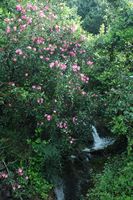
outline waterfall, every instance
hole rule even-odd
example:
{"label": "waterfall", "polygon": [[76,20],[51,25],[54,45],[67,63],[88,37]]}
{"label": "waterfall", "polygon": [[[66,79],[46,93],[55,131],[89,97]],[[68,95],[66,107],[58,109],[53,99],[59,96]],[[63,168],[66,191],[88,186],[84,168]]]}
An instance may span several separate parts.
{"label": "waterfall", "polygon": [[55,188],[54,190],[56,197],[57,200],[64,200],[65,199],[64,194],[63,185],[63,181],[61,180],[59,180],[58,184]]}
{"label": "waterfall", "polygon": [[92,128],[92,133],[94,141],[94,144],[97,145],[99,144],[100,145],[103,141],[100,137],[95,127],[93,125]]}
{"label": "waterfall", "polygon": [[94,140],[94,144],[92,148],[93,149],[98,150],[99,149],[103,149],[108,146],[114,143],[114,139],[110,138],[101,138],[98,133],[95,127],[93,125],[92,128],[92,135]]}

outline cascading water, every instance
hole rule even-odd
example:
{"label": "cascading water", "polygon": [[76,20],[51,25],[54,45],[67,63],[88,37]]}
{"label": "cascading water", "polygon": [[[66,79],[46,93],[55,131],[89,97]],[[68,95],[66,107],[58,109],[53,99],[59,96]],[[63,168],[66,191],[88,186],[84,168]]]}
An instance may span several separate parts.
{"label": "cascading water", "polygon": [[[84,170],[87,170],[87,168],[83,169],[82,170],[83,174],[81,176],[81,168],[80,170],[78,169],[82,167],[81,166],[81,165],[77,166],[77,162],[76,161],[80,161],[80,159],[78,160],[78,156],[72,155],[70,157],[71,161],[67,162],[65,165],[63,177],[61,178],[56,179],[55,184],[56,186],[54,190],[56,196],[56,200],[78,200],[80,199],[81,189],[81,177],[83,182],[83,178]],[[92,152],[104,149],[115,142],[115,140],[111,138],[105,137],[104,138],[100,137],[95,126],[92,126],[92,130],[93,142],[94,140],[93,145],[88,148],[83,149],[82,152],[84,152],[86,156],[85,158],[86,163],[91,160],[91,153],[94,153]],[[76,163],[76,166],[73,164]],[[82,165],[83,168],[84,165]],[[88,171],[86,172],[89,173]],[[88,186],[88,181],[87,184]],[[87,166],[89,166],[88,164]]]}
{"label": "cascading water", "polygon": [[102,149],[114,143],[114,139],[110,138],[101,138],[98,133],[95,127],[93,125],[92,128],[92,133],[94,141],[94,145],[93,145],[92,149],[97,150]]}
{"label": "cascading water", "polygon": [[55,191],[56,199],[59,200],[65,200],[64,192],[63,187],[63,181],[61,180],[59,180],[58,184],[55,188],[54,193]]}
{"label": "cascading water", "polygon": [[115,141],[114,139],[106,137],[102,138],[100,137],[95,126],[92,125],[92,134],[94,142],[92,147],[83,149],[83,153],[84,152],[88,153],[92,151],[97,150],[103,149],[110,145],[112,145]]}
{"label": "cascading water", "polygon": [[100,145],[103,141],[100,137],[95,127],[93,125],[92,128],[92,133],[94,141],[94,145]]}

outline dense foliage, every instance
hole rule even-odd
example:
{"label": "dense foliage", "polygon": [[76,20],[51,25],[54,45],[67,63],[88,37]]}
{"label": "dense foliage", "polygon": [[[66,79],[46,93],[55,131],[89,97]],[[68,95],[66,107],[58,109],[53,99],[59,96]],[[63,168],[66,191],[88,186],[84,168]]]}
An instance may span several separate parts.
{"label": "dense foliage", "polygon": [[98,34],[100,29],[100,26],[104,23],[106,23],[106,19],[105,15],[106,15],[109,4],[108,3],[106,0],[73,0],[71,1],[67,0],[69,6],[76,6],[77,8],[77,12],[79,16],[80,14],[82,21],[82,27],[89,32],[94,34]]}
{"label": "dense foliage", "polygon": [[128,158],[127,157],[123,155],[124,156],[117,157],[111,161],[111,163],[105,165],[105,168],[102,174],[97,175],[96,179],[95,180],[95,186],[88,194],[88,198],[86,199],[93,200],[106,200],[104,199],[113,200],[131,200],[133,196],[133,190],[132,192],[133,183],[132,185],[133,173],[133,162],[132,157]]}

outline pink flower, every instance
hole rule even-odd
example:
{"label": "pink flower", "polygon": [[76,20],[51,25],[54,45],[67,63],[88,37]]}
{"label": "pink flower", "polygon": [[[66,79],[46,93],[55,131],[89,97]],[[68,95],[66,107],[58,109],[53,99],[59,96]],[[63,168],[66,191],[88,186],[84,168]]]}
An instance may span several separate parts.
{"label": "pink flower", "polygon": [[13,86],[15,86],[15,83],[13,82],[9,82],[8,85]]}
{"label": "pink flower", "polygon": [[81,91],[81,93],[84,97],[87,93],[85,91]]}
{"label": "pink flower", "polygon": [[16,8],[17,11],[22,11],[22,6],[21,5],[17,5]]}
{"label": "pink flower", "polygon": [[32,10],[35,11],[37,10],[37,6],[32,6]]}
{"label": "pink flower", "polygon": [[52,119],[52,115],[45,114],[45,116],[47,120],[47,121],[51,121]]}
{"label": "pink flower", "polygon": [[52,68],[55,66],[55,63],[53,62],[49,64],[49,67]]}
{"label": "pink flower", "polygon": [[41,18],[45,17],[44,12],[42,11],[40,11],[39,15]]}
{"label": "pink flower", "polygon": [[56,60],[54,63],[56,67],[59,66],[59,61]]}
{"label": "pink flower", "polygon": [[36,38],[32,40],[37,44],[44,44],[44,38],[40,37],[36,37]]}
{"label": "pink flower", "polygon": [[93,62],[92,61],[88,61],[87,64],[88,65],[93,65]]}
{"label": "pink flower", "polygon": [[83,74],[80,74],[81,81],[85,82],[83,83],[88,83],[89,79],[90,78]]}
{"label": "pink flower", "polygon": [[22,168],[18,168],[17,172],[19,176],[23,176],[23,169]]}
{"label": "pink flower", "polygon": [[56,32],[60,32],[60,27],[57,25],[55,25],[55,28]]}
{"label": "pink flower", "polygon": [[38,98],[37,101],[37,103],[41,105],[42,103],[43,105],[44,99],[42,98]]}
{"label": "pink flower", "polygon": [[45,60],[48,61],[51,59],[47,57],[46,56]]}
{"label": "pink flower", "polygon": [[32,48],[34,49],[32,50],[36,52],[36,48]]}
{"label": "pink flower", "polygon": [[68,122],[60,122],[57,124],[57,128],[58,127],[62,129],[67,129],[68,128],[67,123]]}
{"label": "pink flower", "polygon": [[21,49],[17,49],[16,52],[16,54],[21,55],[23,55],[23,53]]}
{"label": "pink flower", "polygon": [[41,90],[43,88],[39,85],[32,85],[32,89],[39,90]]}
{"label": "pink flower", "polygon": [[77,117],[73,117],[72,120],[75,125],[77,121]]}
{"label": "pink flower", "polygon": [[43,59],[43,56],[41,54],[40,59]]}
{"label": "pink flower", "polygon": [[48,9],[49,11],[49,6],[47,4],[44,9],[47,11]]}
{"label": "pink flower", "polygon": [[75,63],[72,67],[72,68],[74,72],[78,72],[80,69],[80,67],[76,64]]}
{"label": "pink flower", "polygon": [[13,61],[16,62],[18,60],[15,58],[13,58]]}
{"label": "pink flower", "polygon": [[24,9],[22,9],[21,13],[24,14],[26,14],[26,10]]}
{"label": "pink flower", "polygon": [[81,44],[78,43],[74,45],[77,47],[81,47]]}
{"label": "pink flower", "polygon": [[86,52],[86,50],[80,50],[79,52],[82,54]]}
{"label": "pink flower", "polygon": [[10,26],[7,26],[6,32],[7,34],[11,32],[11,30]]}
{"label": "pink flower", "polygon": [[77,54],[73,51],[70,51],[69,54],[71,57],[75,57],[76,55]]}
{"label": "pink flower", "polygon": [[27,21],[27,25],[31,24],[32,22],[32,18],[28,18]]}
{"label": "pink flower", "polygon": [[77,25],[72,25],[70,28],[71,32],[74,33],[77,29],[78,28]]}
{"label": "pink flower", "polygon": [[17,29],[16,25],[15,27],[14,25],[13,30],[16,31]]}
{"label": "pink flower", "polygon": [[62,62],[59,66],[61,70],[66,70],[67,66],[66,64],[62,64]]}
{"label": "pink flower", "polygon": [[20,26],[20,30],[21,32],[25,30],[27,25],[25,24],[21,25]]}
{"label": "pink flower", "polygon": [[8,179],[8,174],[4,172],[1,172],[0,174],[0,178],[6,179],[7,177]]}
{"label": "pink flower", "polygon": [[26,20],[27,18],[26,14],[25,16],[24,14],[21,18],[22,20]]}
{"label": "pink flower", "polygon": [[32,9],[32,4],[30,3],[28,4],[27,5],[27,9],[30,10]]}
{"label": "pink flower", "polygon": [[35,6],[30,3],[28,4],[27,5],[27,9],[29,10],[36,11],[37,10],[37,6]]}
{"label": "pink flower", "polygon": [[9,18],[5,18],[4,21],[4,22],[9,23],[10,21],[10,19]]}

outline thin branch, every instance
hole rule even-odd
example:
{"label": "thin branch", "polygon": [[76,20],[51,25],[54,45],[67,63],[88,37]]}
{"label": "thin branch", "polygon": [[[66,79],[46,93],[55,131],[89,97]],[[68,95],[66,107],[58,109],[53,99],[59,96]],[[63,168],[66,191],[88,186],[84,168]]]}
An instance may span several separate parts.
{"label": "thin branch", "polygon": [[3,163],[8,174],[9,176],[10,173],[8,168],[4,160],[2,160]]}

